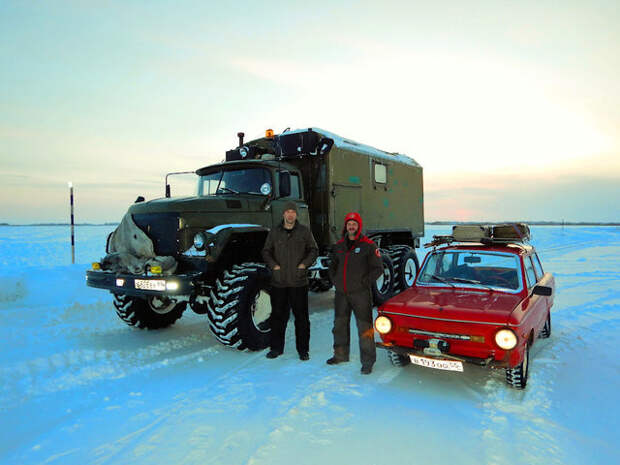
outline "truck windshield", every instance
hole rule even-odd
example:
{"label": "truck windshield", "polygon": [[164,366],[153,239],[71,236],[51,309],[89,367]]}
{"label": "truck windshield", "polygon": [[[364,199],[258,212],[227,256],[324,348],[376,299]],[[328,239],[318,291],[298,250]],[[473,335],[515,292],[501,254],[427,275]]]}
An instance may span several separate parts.
{"label": "truck windshield", "polygon": [[440,285],[446,283],[459,287],[476,287],[505,289],[514,291],[521,290],[521,276],[518,257],[512,254],[505,254],[489,252],[460,250],[443,251],[439,250],[430,255],[426,261],[416,283],[426,285]]}
{"label": "truck windshield", "polygon": [[198,196],[211,196],[225,194],[237,194],[241,193],[259,195],[268,195],[272,190],[272,181],[270,171],[263,168],[246,168],[242,169],[221,170],[200,176],[198,186]]}

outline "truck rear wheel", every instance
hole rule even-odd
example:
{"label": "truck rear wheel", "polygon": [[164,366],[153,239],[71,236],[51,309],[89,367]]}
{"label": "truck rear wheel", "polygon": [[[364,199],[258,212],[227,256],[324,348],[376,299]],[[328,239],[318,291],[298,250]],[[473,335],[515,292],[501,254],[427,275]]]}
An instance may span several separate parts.
{"label": "truck rear wheel", "polygon": [[419,266],[419,262],[414,250],[410,246],[398,245],[389,247],[385,250],[389,253],[394,265],[395,283],[394,290],[397,292],[401,292],[413,285]]}
{"label": "truck rear wheel", "polygon": [[126,295],[114,294],[114,305],[118,316],[127,324],[142,329],[158,329],[167,327],[173,324],[182,316],[187,304],[186,302],[179,302],[164,296],[150,296],[146,298],[132,297]]}
{"label": "truck rear wheel", "polygon": [[325,292],[332,288],[333,284],[328,274],[327,270],[321,270],[317,273],[319,277],[313,278],[309,278],[309,290],[313,292],[318,293]]}
{"label": "truck rear wheel", "polygon": [[373,300],[375,305],[380,305],[392,296],[394,284],[394,266],[391,258],[385,249],[380,249],[381,256],[383,263],[383,274],[373,283],[372,288]]}
{"label": "truck rear wheel", "polygon": [[209,326],[214,335],[222,344],[234,347],[238,349],[260,350],[268,346],[271,331],[269,318],[271,314],[270,289],[270,272],[263,263],[243,263],[225,271],[221,277],[217,279],[215,287],[211,290],[207,305],[207,315],[209,319]]}

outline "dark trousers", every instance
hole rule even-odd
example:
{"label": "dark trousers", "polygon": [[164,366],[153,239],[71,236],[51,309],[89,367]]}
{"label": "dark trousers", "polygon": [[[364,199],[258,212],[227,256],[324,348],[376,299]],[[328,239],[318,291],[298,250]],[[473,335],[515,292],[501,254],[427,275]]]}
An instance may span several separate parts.
{"label": "dark trousers", "polygon": [[270,346],[271,350],[282,353],[284,350],[284,342],[286,329],[290,314],[291,308],[294,316],[296,343],[297,352],[301,355],[309,352],[310,326],[308,307],[308,286],[301,287],[283,287],[285,288],[272,287],[271,300],[272,312],[270,317],[271,325],[271,329]]}
{"label": "dark trousers", "polygon": [[372,322],[372,296],[369,289],[366,291],[346,294],[336,291],[335,296],[335,315],[333,332],[334,338],[334,354],[337,358],[344,359],[349,359],[350,341],[350,326],[351,312],[355,315],[356,323],[358,332],[361,364],[366,367],[372,367],[376,360],[376,348],[374,340],[374,330]]}

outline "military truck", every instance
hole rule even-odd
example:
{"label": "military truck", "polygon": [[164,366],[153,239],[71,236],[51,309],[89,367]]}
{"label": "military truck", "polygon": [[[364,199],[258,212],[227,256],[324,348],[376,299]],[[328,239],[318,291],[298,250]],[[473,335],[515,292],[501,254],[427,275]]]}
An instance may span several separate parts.
{"label": "military truck", "polygon": [[419,265],[415,251],[424,232],[422,167],[409,157],[376,149],[316,128],[308,128],[275,134],[269,129],[264,137],[244,143],[244,133],[238,133],[238,146],[226,152],[225,161],[196,170],[197,186],[196,196],[178,198],[172,197],[167,175],[165,197],[145,202],[141,196],[129,209],[121,225],[128,221],[137,233],[129,232],[130,241],[145,236],[157,257],[166,257],[174,263],[173,268],[163,269],[150,259],[130,268],[111,267],[121,236],[120,227],[108,237],[107,257],[87,272],[87,286],[110,290],[118,316],[131,326],[154,329],[169,326],[179,319],[188,305],[197,313],[206,315],[210,329],[221,343],[241,349],[260,350],[269,343],[270,289],[270,271],[261,259],[261,251],[269,230],[282,221],[284,205],[291,200],[297,203],[299,221],[310,226],[319,247],[319,256],[309,270],[310,291],[323,292],[333,287],[327,272],[330,248],[342,237],[344,216],[351,211],[358,211],[364,219],[364,232],[379,245],[384,265],[384,273],[373,286],[374,300],[378,305],[397,292],[412,285]]}

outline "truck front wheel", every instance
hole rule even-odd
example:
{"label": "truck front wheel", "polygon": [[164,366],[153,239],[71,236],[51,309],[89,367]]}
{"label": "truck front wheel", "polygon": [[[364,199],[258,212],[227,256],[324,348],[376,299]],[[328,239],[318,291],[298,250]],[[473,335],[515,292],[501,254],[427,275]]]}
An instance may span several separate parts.
{"label": "truck front wheel", "polygon": [[207,315],[209,319],[209,326],[214,335],[222,344],[234,347],[238,349],[260,350],[268,346],[271,328],[269,318],[271,314],[270,289],[270,273],[265,264],[259,263],[243,263],[225,271],[211,291],[207,304]]}
{"label": "truck front wheel", "polygon": [[142,329],[158,329],[167,327],[173,324],[182,316],[187,304],[186,302],[179,302],[164,296],[150,296],[146,298],[132,297],[126,295],[114,294],[114,305],[118,316],[127,324]]}

